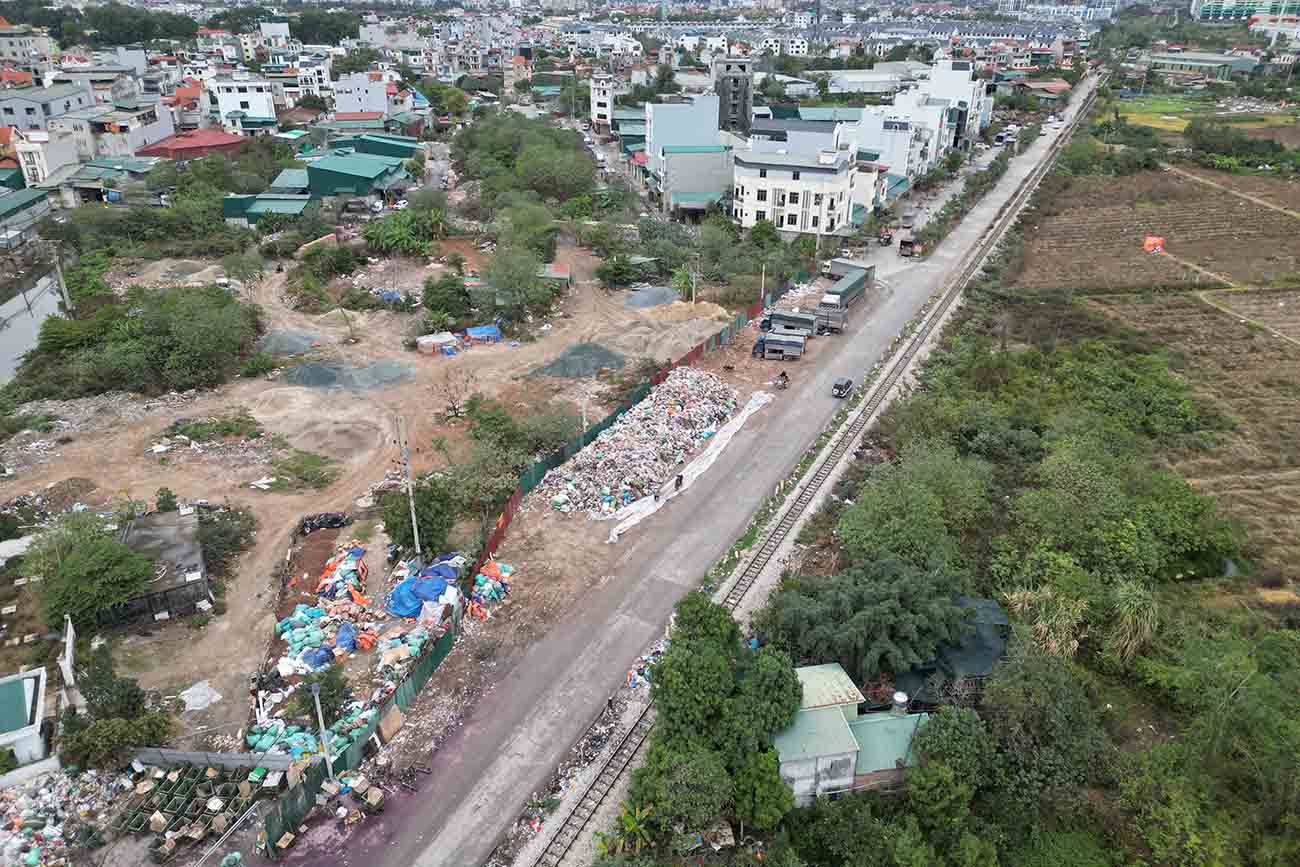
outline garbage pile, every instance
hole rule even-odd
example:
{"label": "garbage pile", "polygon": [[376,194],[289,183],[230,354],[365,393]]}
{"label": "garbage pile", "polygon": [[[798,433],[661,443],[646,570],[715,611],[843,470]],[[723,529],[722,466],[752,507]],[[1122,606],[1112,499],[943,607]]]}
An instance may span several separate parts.
{"label": "garbage pile", "polygon": [[659,489],[699,445],[710,438],[737,409],[738,391],[712,374],[687,367],[678,367],[640,403],[634,406],[567,463],[548,472],[539,487],[553,508],[561,512],[585,511],[592,515],[609,514]]}
{"label": "garbage pile", "polygon": [[41,867],[67,862],[69,847],[102,838],[111,806],[133,787],[129,778],[108,776],[89,770],[74,778],[60,771],[42,775],[26,783],[0,791],[0,864],[4,867]]}
{"label": "garbage pile", "polygon": [[661,639],[654,644],[648,652],[640,656],[634,666],[628,671],[625,685],[630,689],[634,690],[649,686],[652,678],[652,670],[666,651],[669,643],[666,639]]}
{"label": "garbage pile", "polygon": [[[305,727],[286,724],[283,720],[275,719],[249,728],[245,741],[251,751],[259,753],[286,753],[297,759],[323,752],[315,727]],[[375,716],[376,710],[357,700],[345,707],[339,719],[329,726],[331,754],[337,755],[343,752],[356,740],[362,737]]]}
{"label": "garbage pile", "polygon": [[510,589],[511,578],[516,570],[511,566],[489,558],[474,579],[474,588],[468,608],[468,614],[482,621],[489,617],[489,606],[495,603],[503,602]]}

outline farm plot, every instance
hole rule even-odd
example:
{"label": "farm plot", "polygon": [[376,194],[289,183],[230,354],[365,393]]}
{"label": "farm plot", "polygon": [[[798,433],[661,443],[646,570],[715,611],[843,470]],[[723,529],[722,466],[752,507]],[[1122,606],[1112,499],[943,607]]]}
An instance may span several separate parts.
{"label": "farm plot", "polygon": [[1300,212],[1300,182],[1261,175],[1235,175],[1189,165],[1179,165],[1180,169],[1232,190],[1260,199],[1271,204]]}
{"label": "farm plot", "polygon": [[[1213,288],[1216,281],[1181,265],[1176,259],[1196,264],[1242,285],[1267,285],[1300,271],[1300,223],[1293,217],[1217,191],[1195,181],[1159,172],[1146,172],[1126,179],[1076,177],[1050,208],[1030,220],[1025,230],[1024,265],[1017,285],[1030,290],[1059,289],[1101,293],[1139,289]],[[1148,236],[1163,236],[1170,257],[1144,253],[1143,240]]]}
{"label": "farm plot", "polygon": [[[1118,295],[1091,299],[1090,305],[1168,348],[1202,404],[1216,409],[1231,421],[1233,429],[1222,434],[1212,448],[1176,456],[1174,468],[1200,489],[1216,497],[1222,506],[1247,528],[1250,554],[1260,565],[1294,575],[1300,568],[1300,347],[1205,303],[1191,293],[1157,296]],[[1268,292],[1257,299],[1261,307],[1274,300]],[[1291,293],[1296,303],[1300,303],[1300,293]]]}
{"label": "farm plot", "polygon": [[1266,326],[1300,344],[1300,290],[1276,290],[1274,291],[1220,292],[1211,293],[1214,303],[1239,313],[1243,318]]}

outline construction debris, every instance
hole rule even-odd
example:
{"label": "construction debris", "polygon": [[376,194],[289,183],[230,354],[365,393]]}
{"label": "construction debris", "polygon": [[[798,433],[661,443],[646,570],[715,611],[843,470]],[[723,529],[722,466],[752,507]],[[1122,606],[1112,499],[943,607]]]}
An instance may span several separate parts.
{"label": "construction debris", "polygon": [[661,489],[700,444],[708,440],[737,409],[738,391],[714,375],[687,367],[678,367],[640,403],[627,412],[571,460],[547,473],[537,491],[560,512],[585,511],[592,515],[607,514]]}

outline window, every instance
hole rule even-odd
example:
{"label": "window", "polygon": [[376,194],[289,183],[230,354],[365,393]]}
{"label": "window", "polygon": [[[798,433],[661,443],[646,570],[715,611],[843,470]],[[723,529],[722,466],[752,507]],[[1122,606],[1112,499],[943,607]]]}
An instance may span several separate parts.
{"label": "window", "polygon": [[791,214],[786,216],[786,226],[793,226],[797,225],[797,215]]}
{"label": "window", "polygon": [[26,115],[31,116],[35,116],[36,112],[35,108],[31,107],[27,107],[25,110]]}
{"label": "window", "polygon": [[248,92],[248,88],[243,86],[241,86],[237,88],[237,92],[243,94]]}
{"label": "window", "polygon": [[767,215],[765,210],[758,210],[755,214],[756,221],[761,221],[766,220]]}
{"label": "window", "polygon": [[789,204],[799,204],[799,193],[794,191],[789,193],[788,200]]}
{"label": "window", "polygon": [[813,194],[813,205],[821,205],[822,201],[822,194],[818,193]]}
{"label": "window", "polygon": [[811,227],[816,228],[819,222],[819,218],[816,214],[811,217]]}
{"label": "window", "polygon": [[240,108],[247,111],[250,107],[250,103],[247,101],[240,101]]}
{"label": "window", "polygon": [[756,196],[758,201],[765,202],[767,201],[767,190],[763,189],[757,190]]}
{"label": "window", "polygon": [[800,180],[801,175],[800,171],[792,171],[792,180]]}
{"label": "window", "polygon": [[759,172],[759,177],[762,178],[766,178],[767,176],[767,170],[765,169],[760,169]]}
{"label": "window", "polygon": [[833,231],[835,227],[835,221],[833,216],[829,216],[827,223],[827,231]]}
{"label": "window", "polygon": [[11,107],[5,107],[3,110],[4,114],[10,116],[14,115],[14,109]]}

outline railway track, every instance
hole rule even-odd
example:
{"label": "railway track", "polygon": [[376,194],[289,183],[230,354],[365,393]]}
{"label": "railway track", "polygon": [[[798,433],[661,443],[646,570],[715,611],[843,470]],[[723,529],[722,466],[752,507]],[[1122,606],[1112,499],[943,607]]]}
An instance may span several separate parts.
{"label": "railway track", "polygon": [[[868,425],[953,304],[1016,219],[1066,143],[1078,122],[1087,115],[1097,90],[1105,81],[1100,81],[1040,163],[1029,174],[969,252],[959,262],[954,275],[941,287],[940,297],[909,341],[906,350],[894,360],[882,378],[878,379],[863,406],[766,536],[754,556],[750,558],[726,595],[723,604],[734,611],[816,497],[817,493]],[[652,705],[647,705],[620,741],[535,863],[535,867],[558,867],[618,781],[649,734],[653,721]]]}

